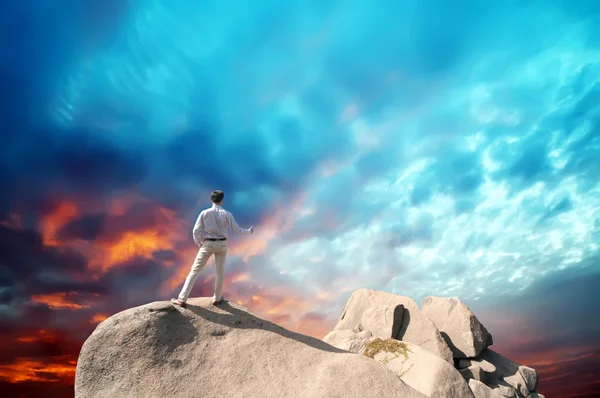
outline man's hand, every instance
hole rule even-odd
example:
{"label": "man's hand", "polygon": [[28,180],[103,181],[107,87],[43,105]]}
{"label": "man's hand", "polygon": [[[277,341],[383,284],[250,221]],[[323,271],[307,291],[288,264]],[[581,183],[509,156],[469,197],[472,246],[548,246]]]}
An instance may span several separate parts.
{"label": "man's hand", "polygon": [[251,225],[250,229],[249,229],[251,234],[253,234],[254,230],[254,227],[252,226]]}

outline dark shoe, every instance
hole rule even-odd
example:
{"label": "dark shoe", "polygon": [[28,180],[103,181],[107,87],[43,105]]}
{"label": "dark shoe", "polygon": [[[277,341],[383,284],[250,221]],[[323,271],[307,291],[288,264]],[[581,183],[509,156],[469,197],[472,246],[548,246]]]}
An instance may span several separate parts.
{"label": "dark shoe", "polygon": [[224,299],[222,296],[221,298],[217,300],[218,299],[214,299],[212,303],[214,305],[218,305],[222,303],[223,303]]}

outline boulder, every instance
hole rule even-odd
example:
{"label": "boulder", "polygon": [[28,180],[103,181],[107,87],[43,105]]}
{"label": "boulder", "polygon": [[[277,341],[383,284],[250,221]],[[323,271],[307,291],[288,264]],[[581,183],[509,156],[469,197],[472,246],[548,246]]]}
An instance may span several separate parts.
{"label": "boulder", "polygon": [[537,372],[533,368],[522,365],[517,365],[519,366],[518,370],[525,382],[526,387],[528,391],[533,392],[537,389],[538,379]]}
{"label": "boulder", "polygon": [[254,315],[234,304],[226,302],[216,307],[209,298],[190,299],[186,308],[177,307],[167,302],[157,302],[130,309],[117,314],[100,323],[84,343],[77,362],[75,382],[75,398],[151,397],[155,398],[168,397],[341,397],[424,397],[381,364],[367,357],[343,351],[315,338],[292,332]]}
{"label": "boulder", "polygon": [[361,353],[365,345],[372,339],[372,335],[370,331],[364,330],[358,332],[346,329],[334,330],[328,333],[323,339],[323,341],[337,348],[354,353]]}
{"label": "boulder", "polygon": [[373,339],[365,347],[362,353],[384,364],[410,386],[430,398],[455,397],[467,398],[474,397],[467,383],[456,368],[441,358],[418,346],[408,342],[403,342],[392,339]]}
{"label": "boulder", "polygon": [[496,371],[496,367],[491,363],[485,360],[476,358],[470,359],[459,359],[457,368],[462,369],[474,367],[479,367],[483,371],[487,373],[492,373]]}
{"label": "boulder", "polygon": [[493,381],[488,381],[487,385],[498,395],[504,398],[524,398],[514,387],[502,380],[495,380]]}
{"label": "boulder", "polygon": [[488,380],[487,373],[477,366],[472,366],[467,368],[461,369],[459,369],[459,371],[463,377],[467,382],[471,379],[475,379],[476,380],[484,383]]}
{"label": "boulder", "polygon": [[450,364],[454,364],[451,350],[432,321],[422,314],[414,300],[409,298],[381,291],[363,288],[353,292],[346,304],[337,324],[333,330],[352,330],[359,325],[364,329],[370,331],[375,338],[386,339],[391,338],[414,344],[440,357]]}
{"label": "boulder", "polygon": [[348,300],[344,308],[337,324],[333,330],[368,330],[376,337],[384,339],[389,338],[396,338],[401,328],[404,315],[404,308],[402,300],[398,300],[398,296],[383,292],[376,291],[369,289],[359,289],[352,294]]}
{"label": "boulder", "polygon": [[452,351],[454,358],[468,358],[477,357],[483,349],[487,347],[492,340],[487,330],[479,321],[470,309],[456,297],[443,298],[431,296],[427,296],[423,301],[422,306],[422,313],[429,318],[436,326]]}
{"label": "boulder", "polygon": [[526,397],[536,390],[538,378],[535,370],[529,367],[518,364],[488,348],[479,355],[481,360],[489,362],[495,366],[496,371],[490,373],[490,377],[491,383],[502,381],[515,388],[520,396]]}
{"label": "boulder", "polygon": [[[468,382],[473,379],[486,384],[490,381],[490,374],[496,371],[496,367],[489,362],[481,359],[474,359],[461,359],[457,361],[457,367],[464,378]],[[478,387],[480,390],[482,389]]]}
{"label": "boulder", "polygon": [[482,382],[474,379],[469,379],[468,384],[475,398],[503,398],[503,396],[499,394],[491,388]]}

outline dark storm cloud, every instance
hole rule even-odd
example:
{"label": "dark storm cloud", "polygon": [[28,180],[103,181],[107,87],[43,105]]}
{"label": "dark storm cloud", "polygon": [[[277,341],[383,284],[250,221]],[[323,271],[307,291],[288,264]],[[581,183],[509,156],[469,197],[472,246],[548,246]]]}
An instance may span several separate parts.
{"label": "dark storm cloud", "polygon": [[84,214],[71,221],[58,230],[57,237],[60,240],[65,240],[82,239],[92,241],[97,240],[107,242],[118,240],[126,233],[134,232],[138,232],[161,226],[169,225],[174,220],[161,211],[156,204],[146,201],[134,201],[127,209],[124,214],[110,214],[109,210],[103,213]]}
{"label": "dark storm cloud", "polygon": [[52,358],[72,354],[78,351],[80,343],[72,338],[69,334],[64,331],[56,331],[44,333],[39,330],[20,330],[20,336],[22,341],[18,340],[19,334],[11,333],[5,337],[10,337],[12,341],[8,345],[5,340],[2,344],[2,353],[0,356],[0,364],[12,363],[19,355],[26,357],[34,358],[44,352],[47,361],[52,361]]}
{"label": "dark storm cloud", "polygon": [[93,281],[88,272],[88,259],[81,254],[67,250],[60,250],[56,248],[43,246],[40,235],[34,231],[17,231],[0,225],[0,274],[5,301],[28,300],[31,295],[38,294],[48,294],[75,291],[83,293],[91,293],[102,294],[106,291],[105,287]]}
{"label": "dark storm cloud", "polygon": [[151,259],[135,258],[109,269],[106,273],[104,273],[98,282],[99,285],[104,286],[111,291],[116,293],[123,290],[123,286],[128,286],[131,291],[137,290],[143,292],[150,288],[158,288],[161,282],[163,282],[171,275],[172,271],[164,266],[159,262]]}
{"label": "dark storm cloud", "polygon": [[135,187],[145,176],[149,161],[148,157],[134,151],[126,151],[93,131],[62,131],[55,129],[33,130],[21,130],[22,135],[11,147],[7,155],[9,164],[7,172],[13,176],[10,195],[19,197],[35,206],[55,195],[87,197],[102,196],[122,189]]}
{"label": "dark storm cloud", "polygon": [[72,132],[73,137],[62,143],[55,153],[50,153],[49,157],[57,160],[56,173],[70,185],[90,193],[107,191],[112,189],[116,190],[137,185],[144,177],[149,159],[142,154],[131,150],[127,151],[118,148],[99,135],[91,132],[81,131],[83,132]]}
{"label": "dark storm cloud", "polygon": [[109,216],[105,214],[93,214],[89,215],[85,215],[68,223],[59,230],[57,234],[57,238],[62,241],[65,241],[75,239],[93,240],[100,236],[104,229]]}
{"label": "dark storm cloud", "polygon": [[73,386],[69,384],[49,383],[45,382],[17,383],[8,382],[4,381],[0,381],[0,389],[6,393],[8,397],[15,396],[13,397],[22,396],[33,396],[31,397],[43,396],[47,398],[61,398],[71,396],[73,393]]}

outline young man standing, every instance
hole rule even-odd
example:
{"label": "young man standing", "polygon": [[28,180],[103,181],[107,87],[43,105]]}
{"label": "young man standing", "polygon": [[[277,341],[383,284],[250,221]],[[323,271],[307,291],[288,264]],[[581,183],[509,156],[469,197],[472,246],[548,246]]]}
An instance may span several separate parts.
{"label": "young man standing", "polygon": [[225,193],[219,190],[215,190],[211,194],[212,207],[202,211],[199,215],[193,229],[193,238],[195,242],[200,248],[193,264],[190,272],[177,299],[173,298],[171,302],[176,305],[185,306],[190,293],[200,273],[213,253],[215,255],[216,269],[215,290],[213,300],[213,305],[218,305],[223,301],[222,290],[225,263],[227,252],[227,244],[228,230],[241,234],[253,234],[253,225],[248,229],[240,228],[236,222],[232,214],[222,208]]}

